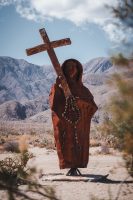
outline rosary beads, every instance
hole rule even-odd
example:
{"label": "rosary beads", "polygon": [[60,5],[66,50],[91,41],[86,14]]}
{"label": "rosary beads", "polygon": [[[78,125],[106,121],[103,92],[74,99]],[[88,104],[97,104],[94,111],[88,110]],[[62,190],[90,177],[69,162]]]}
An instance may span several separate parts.
{"label": "rosary beads", "polygon": [[78,122],[80,119],[80,111],[77,105],[76,104],[76,99],[75,97],[71,95],[72,96],[67,97],[66,100],[65,109],[63,113],[62,114],[62,115],[68,123],[72,124],[73,126],[74,124],[74,136],[76,144],[79,146],[78,136],[77,131],[77,126],[76,126]]}
{"label": "rosary beads", "polygon": [[76,101],[75,97],[71,95],[72,96],[66,97],[65,111],[64,109],[64,113],[63,111],[62,115],[66,120],[67,121],[71,124],[77,124],[80,118],[80,111],[77,105],[76,106]]}

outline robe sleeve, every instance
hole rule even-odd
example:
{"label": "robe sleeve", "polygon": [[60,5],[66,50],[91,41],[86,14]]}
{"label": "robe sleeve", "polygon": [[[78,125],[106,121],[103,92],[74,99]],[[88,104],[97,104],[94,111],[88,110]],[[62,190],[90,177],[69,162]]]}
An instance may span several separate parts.
{"label": "robe sleeve", "polygon": [[90,112],[92,116],[93,116],[98,109],[98,107],[95,102],[94,99],[93,95],[92,94],[88,88],[83,85],[83,90],[85,94],[85,96],[84,101],[88,102],[90,104],[91,102],[92,108]]}
{"label": "robe sleeve", "polygon": [[51,88],[51,90],[49,96],[49,102],[51,110],[55,112],[59,118],[62,118],[62,114],[64,110],[65,102],[65,97],[63,91],[56,82]]}

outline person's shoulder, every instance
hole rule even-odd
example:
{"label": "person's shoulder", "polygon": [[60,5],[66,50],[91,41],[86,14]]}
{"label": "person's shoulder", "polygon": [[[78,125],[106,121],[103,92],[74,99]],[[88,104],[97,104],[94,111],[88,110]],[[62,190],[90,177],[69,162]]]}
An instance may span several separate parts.
{"label": "person's shoulder", "polygon": [[50,94],[57,94],[61,95],[63,93],[63,89],[62,88],[59,84],[55,83],[51,86]]}
{"label": "person's shoulder", "polygon": [[91,93],[89,89],[89,88],[82,84],[81,88],[82,86],[82,90],[83,89]]}

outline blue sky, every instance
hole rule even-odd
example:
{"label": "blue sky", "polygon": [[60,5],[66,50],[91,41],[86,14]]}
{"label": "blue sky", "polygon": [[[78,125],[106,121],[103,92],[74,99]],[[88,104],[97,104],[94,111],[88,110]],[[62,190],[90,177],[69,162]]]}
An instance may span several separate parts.
{"label": "blue sky", "polygon": [[[50,64],[49,58],[46,52],[44,52],[28,57],[26,56],[25,49],[41,44],[42,40],[39,34],[39,29],[45,27],[51,41],[65,38],[70,37],[72,44],[68,46],[57,48],[55,50],[60,62],[62,62],[66,59],[71,58],[75,58],[79,60],[83,63],[88,61],[93,58],[107,56],[109,55],[109,50],[111,46],[115,39],[113,31],[113,24],[109,23],[110,19],[107,9],[104,4],[109,1],[105,0],[97,1],[93,0],[94,7],[93,8],[89,0],[85,1],[78,0],[74,0],[75,4],[72,4],[70,0],[62,0],[63,3],[59,3],[59,0],[49,0],[49,3],[45,4],[43,0],[23,0],[13,1],[4,0],[0,0],[0,56],[8,56],[27,60],[29,62],[34,63],[40,65],[46,64]],[[81,4],[83,1],[87,2],[86,7]],[[112,3],[116,2],[116,0],[112,0]]]}

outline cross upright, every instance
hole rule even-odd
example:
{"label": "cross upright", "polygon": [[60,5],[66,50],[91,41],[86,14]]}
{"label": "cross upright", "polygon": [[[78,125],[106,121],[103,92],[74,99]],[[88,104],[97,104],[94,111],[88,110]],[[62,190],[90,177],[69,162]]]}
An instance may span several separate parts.
{"label": "cross upright", "polygon": [[67,97],[71,96],[71,92],[68,85],[65,77],[60,66],[60,64],[54,50],[54,48],[66,45],[70,45],[71,43],[71,42],[70,38],[67,38],[55,41],[50,42],[50,40],[47,34],[45,29],[43,28],[44,29],[40,29],[39,31],[44,43],[44,44],[39,45],[32,48],[26,49],[26,52],[28,56],[44,51],[47,51],[48,54],[55,70],[58,77],[59,77],[65,96],[66,97]]}

